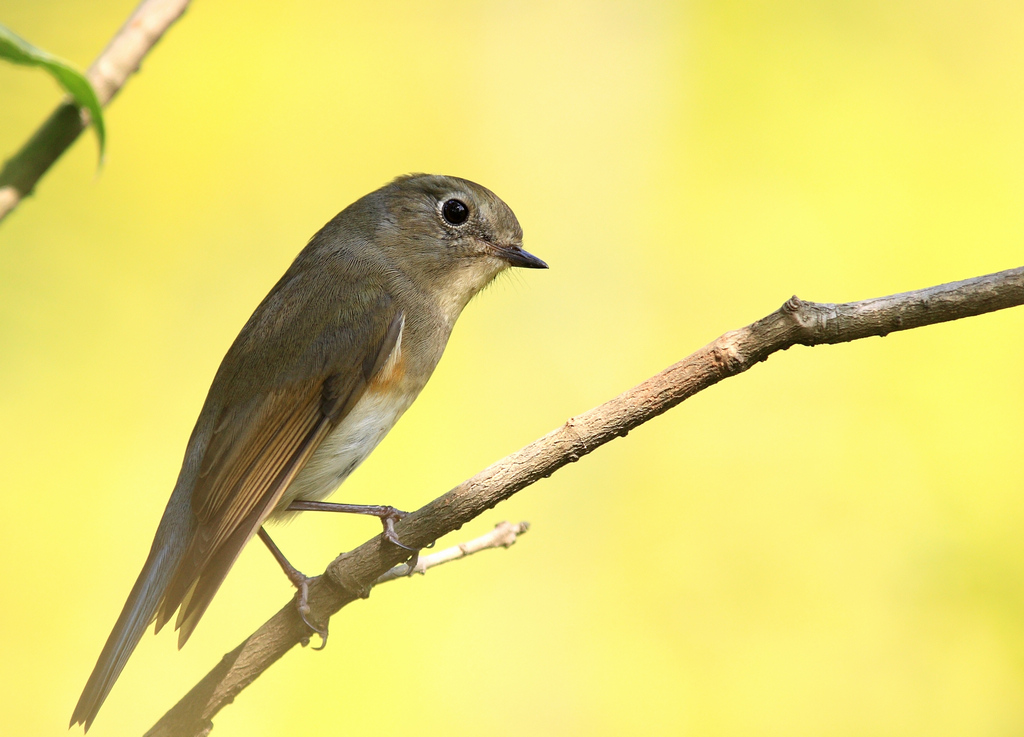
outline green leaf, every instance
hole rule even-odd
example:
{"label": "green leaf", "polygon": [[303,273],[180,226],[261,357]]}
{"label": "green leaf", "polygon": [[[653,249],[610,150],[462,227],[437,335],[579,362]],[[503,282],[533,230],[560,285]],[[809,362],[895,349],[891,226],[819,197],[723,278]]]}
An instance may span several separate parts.
{"label": "green leaf", "polygon": [[78,106],[88,110],[98,139],[100,158],[102,163],[105,146],[105,129],[101,106],[95,90],[83,74],[64,61],[32,45],[0,24],[0,59],[5,59],[16,64],[41,67],[48,71],[73,98]]}

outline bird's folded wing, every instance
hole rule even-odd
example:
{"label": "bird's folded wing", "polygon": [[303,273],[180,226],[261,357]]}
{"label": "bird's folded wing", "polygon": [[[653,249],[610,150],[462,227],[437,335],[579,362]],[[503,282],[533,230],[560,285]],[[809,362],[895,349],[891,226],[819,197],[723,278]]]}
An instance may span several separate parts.
{"label": "bird's folded wing", "polygon": [[187,640],[243,547],[272,512],[287,488],[327,435],[348,414],[396,346],[404,321],[401,312],[392,316],[381,315],[375,335],[362,350],[350,350],[322,377],[300,380],[258,396],[243,405],[224,407],[219,416],[192,493],[192,508],[199,525],[157,612],[156,627],[160,629],[180,606],[177,622],[180,647]]}

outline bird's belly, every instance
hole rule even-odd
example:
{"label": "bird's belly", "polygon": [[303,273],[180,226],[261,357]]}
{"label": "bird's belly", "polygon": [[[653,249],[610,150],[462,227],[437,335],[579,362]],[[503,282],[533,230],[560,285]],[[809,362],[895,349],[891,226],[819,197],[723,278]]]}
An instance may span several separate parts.
{"label": "bird's belly", "polygon": [[294,500],[322,500],[331,494],[374,449],[415,399],[415,393],[391,390],[383,392],[367,391],[342,421],[332,430],[289,486],[271,516],[279,519],[288,505]]}

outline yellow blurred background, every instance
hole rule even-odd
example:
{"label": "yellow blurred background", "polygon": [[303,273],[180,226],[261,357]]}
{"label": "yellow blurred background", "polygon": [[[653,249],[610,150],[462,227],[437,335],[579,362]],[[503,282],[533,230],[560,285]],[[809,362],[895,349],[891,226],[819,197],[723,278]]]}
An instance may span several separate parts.
{"label": "yellow blurred background", "polygon": [[[0,229],[0,409],[4,510],[0,520],[0,732],[59,736],[145,557],[213,372],[244,320],[311,235],[343,206],[403,172],[426,171],[464,176],[492,188],[517,211],[530,249],[552,268],[503,278],[470,305],[431,384],[389,438],[333,499],[415,508],[511,451],[796,295],[845,302],[1020,266],[1024,233],[1024,6],[1015,2],[448,2],[236,2],[195,2],[108,109],[108,162],[97,176],[95,137],[84,136]],[[720,385],[519,495],[441,545],[478,535],[503,518],[533,524],[519,544],[382,587],[335,618],[326,651],[294,650],[216,719],[214,735],[995,735],[1024,734],[1024,308],[846,345],[792,350]],[[222,656],[289,599],[292,589],[257,543],[248,547],[187,647],[178,653],[170,631],[144,638],[89,734],[140,735]],[[132,10],[135,0],[0,0],[0,21],[35,44],[86,68]],[[311,573],[379,531],[374,521],[308,514],[273,534],[296,565]],[[42,72],[0,65],[0,156],[10,156],[60,98]]]}

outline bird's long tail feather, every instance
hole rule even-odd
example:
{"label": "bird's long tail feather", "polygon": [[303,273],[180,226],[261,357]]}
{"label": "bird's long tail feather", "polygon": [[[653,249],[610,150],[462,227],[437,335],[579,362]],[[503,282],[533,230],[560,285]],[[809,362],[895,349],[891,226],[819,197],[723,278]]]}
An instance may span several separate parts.
{"label": "bird's long tail feather", "polygon": [[176,571],[182,552],[182,545],[169,544],[158,534],[146,562],[99,657],[71,718],[71,727],[80,722],[87,731],[104,701],[149,624],[153,621],[170,579]]}

